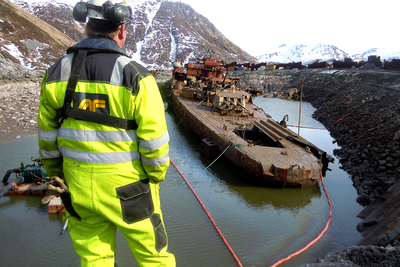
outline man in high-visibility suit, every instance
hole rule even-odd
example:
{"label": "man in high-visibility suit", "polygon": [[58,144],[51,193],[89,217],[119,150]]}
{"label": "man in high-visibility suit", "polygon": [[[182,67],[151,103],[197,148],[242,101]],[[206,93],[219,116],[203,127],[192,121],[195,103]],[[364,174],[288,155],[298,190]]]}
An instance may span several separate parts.
{"label": "man in high-visibility suit", "polygon": [[89,18],[85,28],[88,38],[68,49],[67,54],[48,69],[44,76],[41,91],[38,119],[40,156],[49,176],[64,176],[70,194],[63,198],[67,211],[65,216],[69,219],[69,228],[74,247],[80,257],[82,266],[114,266],[116,229],[121,231],[140,266],[175,266],[175,257],[167,251],[168,243],[160,207],[159,184],[164,179],[169,163],[169,140],[163,104],[158,87],[153,76],[143,67],[130,59],[122,48],[127,36],[127,26],[132,16],[132,9],[125,4],[102,0],[90,0],[77,3],[73,11],[75,20],[82,22]]}

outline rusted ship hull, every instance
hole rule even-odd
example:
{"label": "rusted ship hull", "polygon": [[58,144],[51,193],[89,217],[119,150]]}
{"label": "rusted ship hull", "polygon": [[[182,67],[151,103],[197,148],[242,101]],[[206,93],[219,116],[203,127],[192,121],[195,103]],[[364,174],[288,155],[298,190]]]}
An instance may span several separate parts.
{"label": "rusted ship hull", "polygon": [[253,104],[249,93],[239,89],[240,78],[236,77],[228,77],[226,69],[221,60],[210,56],[198,60],[197,64],[189,63],[183,67],[178,60],[173,63],[173,77],[171,85],[173,107],[182,124],[197,137],[202,140],[202,152],[207,156],[216,156],[223,152],[223,157],[242,170],[245,174],[244,179],[255,181],[264,185],[278,187],[306,187],[316,184],[321,177],[321,172],[325,164],[327,164],[326,153],[296,134],[277,123],[261,109]]}
{"label": "rusted ship hull", "polygon": [[[317,183],[321,175],[325,153],[293,132],[281,126],[270,118],[266,113],[252,104],[248,104],[247,108],[251,109],[251,116],[240,116],[234,117],[221,115],[221,113],[212,109],[209,105],[182,96],[182,90],[172,89],[172,98],[174,111],[183,125],[199,139],[210,139],[218,146],[218,154],[227,149],[222,156],[243,171],[246,175],[245,179],[252,180],[262,185],[274,187],[308,187]],[[255,139],[259,138],[263,139],[264,144],[252,144],[250,134],[255,134]]]}

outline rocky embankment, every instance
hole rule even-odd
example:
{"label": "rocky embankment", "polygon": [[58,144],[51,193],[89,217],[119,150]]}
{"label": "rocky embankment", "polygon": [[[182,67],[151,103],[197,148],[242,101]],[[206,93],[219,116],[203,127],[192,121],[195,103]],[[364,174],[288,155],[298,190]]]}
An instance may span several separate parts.
{"label": "rocky embankment", "polygon": [[[291,92],[302,91],[304,100],[310,102],[317,109],[312,116],[327,127],[340,148],[335,150],[334,154],[338,157],[343,168],[350,176],[358,194],[357,202],[364,206],[368,206],[368,218],[364,219],[357,227],[364,237],[368,234],[367,242],[363,240],[359,243],[369,246],[356,246],[318,260],[317,264],[306,264],[305,266],[319,267],[326,266],[398,266],[400,259],[400,233],[397,221],[400,217],[399,212],[398,190],[400,181],[400,72],[392,72],[380,70],[317,70],[306,69],[299,71],[266,71],[234,73],[241,77],[243,88],[253,91],[258,88],[260,93],[271,95],[287,95]],[[371,242],[378,246],[370,246]]]}
{"label": "rocky embankment", "polygon": [[[229,76],[240,76],[242,81],[242,87],[265,94],[274,95],[283,95],[295,89],[303,91],[304,100],[312,103],[316,110],[313,116],[327,127],[340,148],[333,152],[339,158],[344,170],[348,172],[358,193],[358,202],[365,206],[377,200],[392,186],[400,180],[400,72],[392,72],[376,70],[304,70],[298,71],[280,70],[275,71],[240,72],[229,73]],[[41,78],[44,73],[22,70],[13,70],[0,75],[0,121],[1,141],[13,138],[17,138],[23,134],[37,133],[37,112],[39,100]],[[399,241],[398,233],[391,241],[387,248],[376,246],[356,246],[321,259],[317,263],[306,266],[396,266],[400,262]],[[171,76],[171,72],[159,72],[155,79],[160,83],[167,83]]]}
{"label": "rocky embankment", "polygon": [[41,80],[45,71],[35,71],[26,69],[8,59],[5,59],[0,53],[0,129],[1,137],[0,141],[17,138],[24,134],[37,133],[37,114],[39,101],[40,87]]}
{"label": "rocky embankment", "polygon": [[316,109],[313,116],[328,128],[332,137],[336,140],[340,148],[334,151],[345,171],[350,174],[358,193],[358,201],[361,205],[366,206],[375,200],[400,179],[400,72],[392,72],[377,70],[306,70],[297,71],[262,71],[241,73],[237,72],[241,78],[243,87],[254,91],[258,87],[261,93],[273,95],[281,95],[293,91],[303,91],[304,100],[311,103]]}

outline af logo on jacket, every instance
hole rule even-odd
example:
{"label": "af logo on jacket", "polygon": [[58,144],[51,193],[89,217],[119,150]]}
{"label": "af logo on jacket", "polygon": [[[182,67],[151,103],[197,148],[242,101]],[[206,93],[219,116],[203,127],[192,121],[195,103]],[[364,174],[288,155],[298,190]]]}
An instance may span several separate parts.
{"label": "af logo on jacket", "polygon": [[109,100],[108,95],[104,94],[86,93],[75,92],[73,102],[73,106],[81,109],[88,110],[94,112],[108,114],[110,114]]}

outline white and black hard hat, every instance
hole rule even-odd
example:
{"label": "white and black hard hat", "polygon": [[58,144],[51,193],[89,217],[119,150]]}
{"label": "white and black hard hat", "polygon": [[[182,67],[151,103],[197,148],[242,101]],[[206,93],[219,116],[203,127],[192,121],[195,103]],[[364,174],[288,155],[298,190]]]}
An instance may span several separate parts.
{"label": "white and black hard hat", "polygon": [[86,22],[87,17],[88,18],[104,20],[108,20],[117,25],[125,24],[131,21],[132,17],[132,8],[124,2],[126,0],[90,0],[87,2],[78,2],[75,6],[73,10],[73,15],[75,20],[79,22]]}

